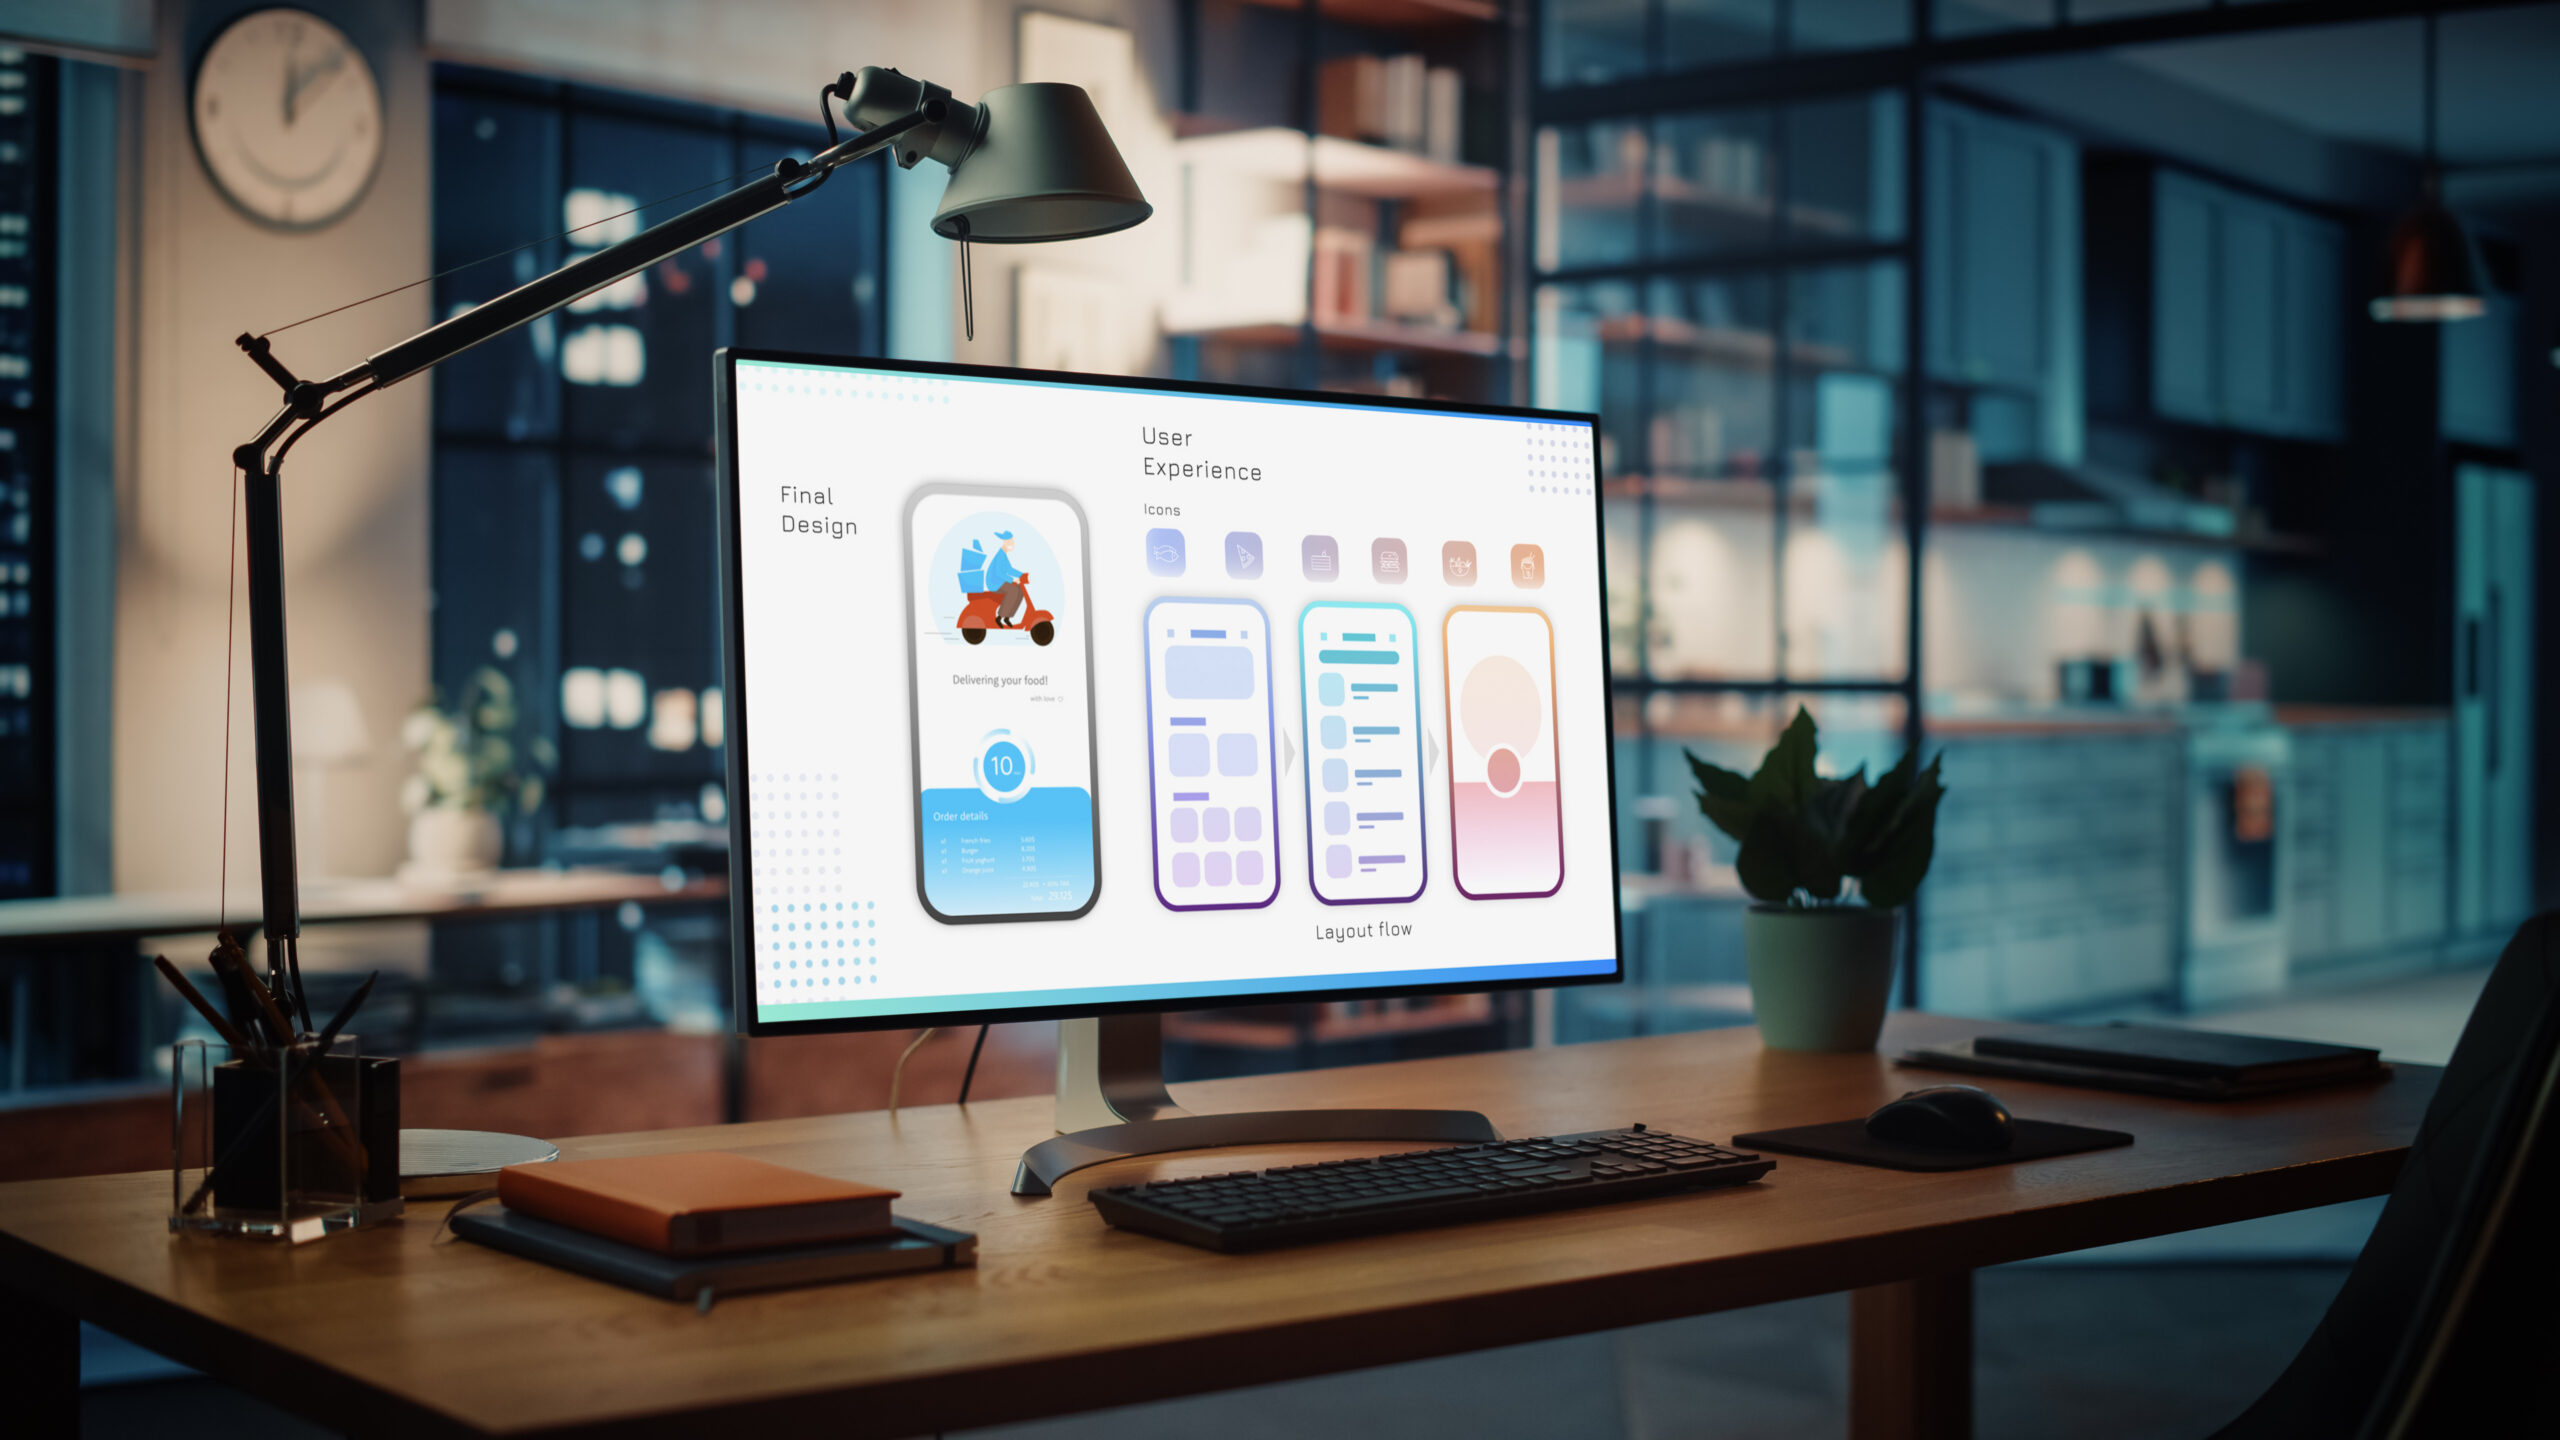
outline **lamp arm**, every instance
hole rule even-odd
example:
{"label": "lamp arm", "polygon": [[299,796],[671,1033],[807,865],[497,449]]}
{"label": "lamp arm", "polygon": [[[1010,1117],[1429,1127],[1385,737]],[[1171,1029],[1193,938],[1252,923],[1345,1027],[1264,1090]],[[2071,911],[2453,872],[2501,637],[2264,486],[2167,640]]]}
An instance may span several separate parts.
{"label": "lamp arm", "polygon": [[[282,977],[300,929],[282,558],[280,468],[286,452],[319,423],[355,401],[560,309],[589,294],[809,194],[841,166],[878,152],[922,126],[936,145],[947,117],[964,110],[937,88],[910,81],[917,93],[914,107],[831,145],[805,162],[785,157],[771,173],[441,322],[323,380],[300,380],[274,356],[267,338],[244,334],[235,342],[284,392],[284,405],[232,458],[244,475],[243,488],[263,918],[271,975]],[[903,82],[892,70],[879,76]]]}

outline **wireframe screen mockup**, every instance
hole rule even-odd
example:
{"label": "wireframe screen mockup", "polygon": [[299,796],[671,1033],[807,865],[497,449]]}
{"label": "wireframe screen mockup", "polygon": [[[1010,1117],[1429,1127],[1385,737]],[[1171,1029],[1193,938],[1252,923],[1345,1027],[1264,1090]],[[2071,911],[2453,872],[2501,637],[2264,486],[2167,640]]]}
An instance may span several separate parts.
{"label": "wireframe screen mockup", "polygon": [[831,1028],[1610,979],[1619,973],[1599,510],[1589,417],[724,351],[721,436],[735,934],[746,1025]]}

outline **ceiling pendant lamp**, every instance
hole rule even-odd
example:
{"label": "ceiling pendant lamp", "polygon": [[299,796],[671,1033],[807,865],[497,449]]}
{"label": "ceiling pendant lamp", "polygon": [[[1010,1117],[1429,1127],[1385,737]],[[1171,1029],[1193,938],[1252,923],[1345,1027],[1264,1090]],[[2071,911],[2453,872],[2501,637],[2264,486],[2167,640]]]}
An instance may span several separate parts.
{"label": "ceiling pendant lamp", "polygon": [[2437,16],[2431,11],[2424,19],[2424,137],[2421,199],[2396,225],[2389,243],[2389,291],[2370,302],[2369,314],[2380,322],[2439,322],[2478,318],[2485,309],[2467,233],[2441,202],[2441,172],[2437,157]]}

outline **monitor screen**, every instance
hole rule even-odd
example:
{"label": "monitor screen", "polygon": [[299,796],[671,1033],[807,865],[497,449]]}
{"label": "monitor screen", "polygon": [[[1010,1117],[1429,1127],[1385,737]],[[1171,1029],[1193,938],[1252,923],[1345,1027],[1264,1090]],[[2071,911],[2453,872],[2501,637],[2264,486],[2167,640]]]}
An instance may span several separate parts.
{"label": "monitor screen", "polygon": [[1616,978],[1619,964],[1599,503],[1591,417],[1055,375],[724,353],[722,456],[733,900],[742,1016],[751,1030],[929,1023]]}

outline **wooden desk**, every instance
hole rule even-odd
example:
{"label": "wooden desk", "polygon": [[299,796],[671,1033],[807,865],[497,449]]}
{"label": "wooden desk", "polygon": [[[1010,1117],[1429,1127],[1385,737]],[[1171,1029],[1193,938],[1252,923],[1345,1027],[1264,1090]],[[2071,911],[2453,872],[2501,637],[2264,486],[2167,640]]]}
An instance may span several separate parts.
{"label": "wooden desk", "polygon": [[[721,1300],[708,1316],[454,1240],[430,1248],[440,1207],[420,1204],[405,1223],[290,1250],[166,1235],[167,1177],[134,1175],[0,1185],[0,1334],[24,1377],[11,1403],[76,1415],[73,1315],[88,1319],[321,1423],[370,1436],[619,1432],[903,1436],[1192,1394],[1854,1289],[1852,1429],[1861,1436],[1962,1434],[1968,1426],[1971,1268],[2367,1196],[2391,1186],[2438,1073],[2406,1065],[2393,1083],[2218,1106],[2006,1082],[1999,1089],[2023,1114],[2127,1129],[2135,1146],[1965,1173],[1907,1174],[1785,1157],[1763,1183],[1730,1190],[1231,1258],[1105,1228],[1081,1197],[1090,1186],[1355,1153],[1355,1146],[1199,1153],[1080,1171],[1046,1201],[1006,1193],[1017,1154],[1049,1128],[1046,1098],[605,1137],[565,1145],[571,1157],[716,1147],[904,1189],[901,1212],[980,1233],[978,1269]],[[1928,1078],[1871,1056],[1776,1055],[1744,1029],[1201,1084],[1185,1089],[1196,1108],[1374,1105],[1482,1107],[1510,1135],[1568,1132],[1640,1121],[1702,1138],[1858,1114]],[[1974,1023],[1907,1014],[1892,1021],[1886,1048],[1975,1032]]]}

